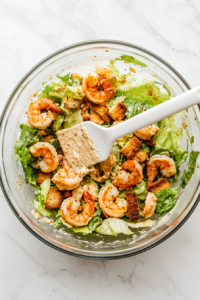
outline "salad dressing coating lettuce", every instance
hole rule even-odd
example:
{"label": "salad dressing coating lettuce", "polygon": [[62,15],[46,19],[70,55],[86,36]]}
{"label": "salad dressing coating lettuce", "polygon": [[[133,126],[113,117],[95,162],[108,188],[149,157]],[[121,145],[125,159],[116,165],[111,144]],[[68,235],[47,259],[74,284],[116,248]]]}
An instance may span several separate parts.
{"label": "salad dressing coating lettuce", "polygon": [[136,59],[132,56],[126,55],[125,54],[120,57],[115,59],[116,60],[122,60],[126,63],[133,63],[135,65],[139,65],[143,67],[147,67],[147,65]]}
{"label": "salad dressing coating lettuce", "polygon": [[15,149],[16,159],[20,161],[22,165],[24,173],[25,173],[25,182],[27,183],[34,184],[35,186],[37,177],[38,172],[31,166],[36,160],[31,154],[29,150],[29,146],[30,147],[34,144],[43,140],[42,136],[39,134],[37,129],[30,127],[24,124],[20,124],[20,128],[22,129],[20,137],[18,141],[16,141],[14,148]]}
{"label": "salad dressing coating lettuce", "polygon": [[167,188],[163,190],[158,191],[154,193],[156,195],[157,199],[157,203],[155,213],[161,216],[165,213],[170,212],[168,211],[172,210],[175,205],[177,200],[176,199],[179,195],[179,186],[175,187],[173,187]]}
{"label": "salad dressing coating lettuce", "polygon": [[46,179],[40,186],[36,186],[35,188],[35,192],[36,200],[34,200],[34,205],[40,213],[42,216],[47,217],[52,216],[55,212],[55,210],[51,209],[46,209],[45,207],[45,203],[47,196],[48,192],[49,192],[51,180],[50,179]]}
{"label": "salad dressing coating lettuce", "polygon": [[155,222],[156,221],[148,220],[147,220],[143,222],[131,223],[133,222],[127,222],[121,219],[109,218],[105,220],[104,220],[102,224],[103,225],[98,226],[95,231],[98,233],[105,235],[111,235],[115,236],[121,233],[128,235],[131,235],[135,232],[132,232],[129,228],[129,227],[135,229],[135,228],[148,227],[152,226]]}
{"label": "salad dressing coating lettuce", "polygon": [[192,176],[194,173],[196,166],[196,162],[200,153],[199,151],[191,151],[190,154],[188,166],[188,171],[184,170],[184,173],[182,177],[181,178],[182,184],[182,188],[185,188],[187,184],[190,180]]}

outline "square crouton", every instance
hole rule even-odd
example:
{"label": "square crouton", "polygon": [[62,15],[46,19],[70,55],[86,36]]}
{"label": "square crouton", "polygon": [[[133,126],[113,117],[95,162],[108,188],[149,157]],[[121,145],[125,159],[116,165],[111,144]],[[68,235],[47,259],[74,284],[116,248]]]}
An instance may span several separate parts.
{"label": "square crouton", "polygon": [[39,172],[38,174],[37,181],[36,181],[38,185],[41,185],[46,179],[50,179],[52,177],[52,173],[47,173]]}
{"label": "square crouton", "polygon": [[130,139],[127,143],[121,150],[122,153],[129,159],[131,159],[139,149],[141,145],[141,143],[137,138],[137,137],[133,136],[135,137],[130,138]]}
{"label": "square crouton", "polygon": [[148,157],[148,153],[146,151],[142,150],[138,150],[135,154],[133,158],[135,160],[139,162],[144,162]]}
{"label": "square crouton", "polygon": [[93,108],[95,112],[99,114],[103,119],[105,122],[110,123],[110,117],[108,113],[109,110],[107,106],[97,105],[96,104]]}
{"label": "square crouton", "polygon": [[167,188],[171,186],[170,185],[168,181],[166,179],[162,178],[158,180],[149,186],[149,190],[152,192],[154,192],[162,190]]}
{"label": "square crouton", "polygon": [[90,121],[95,123],[99,125],[105,124],[104,123],[104,121],[100,115],[93,111],[90,115]]}
{"label": "square crouton", "polygon": [[62,200],[62,196],[61,191],[56,188],[52,187],[50,187],[49,192],[48,192],[45,204],[45,208],[49,209],[53,209],[58,208],[61,206]]}
{"label": "square crouton", "polygon": [[72,197],[72,191],[69,191],[67,190],[62,192],[62,196],[63,200],[68,199],[66,198]]}
{"label": "square crouton", "polygon": [[140,213],[138,201],[136,194],[137,193],[131,192],[133,193],[129,192],[131,193],[125,193],[125,197],[126,197],[128,203],[128,207],[129,217],[130,221],[135,221],[140,219]]}
{"label": "square crouton", "polygon": [[73,98],[69,98],[65,103],[65,108],[74,109],[79,109],[81,104],[82,104],[82,100],[75,99]]}
{"label": "square crouton", "polygon": [[53,136],[52,135],[48,135],[44,137],[44,142],[48,142],[48,141],[53,139]]}
{"label": "square crouton", "polygon": [[108,113],[109,113],[109,114],[112,118],[113,119],[116,121],[120,121],[121,120],[125,117],[125,113],[127,109],[125,104],[121,103],[123,102],[119,102],[117,103],[110,109]]}

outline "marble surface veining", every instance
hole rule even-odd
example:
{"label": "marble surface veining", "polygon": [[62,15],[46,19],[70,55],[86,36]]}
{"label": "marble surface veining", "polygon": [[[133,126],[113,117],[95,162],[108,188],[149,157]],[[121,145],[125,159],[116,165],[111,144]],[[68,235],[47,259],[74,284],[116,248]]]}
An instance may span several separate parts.
{"label": "marble surface veining", "polygon": [[[0,62],[1,70],[0,77],[1,89],[0,110],[1,112],[9,95],[22,76],[39,61],[54,51],[71,44],[85,40],[107,38],[122,40],[137,44],[154,52],[174,66],[193,87],[200,83],[200,0],[56,0],[0,0]],[[200,299],[199,279],[200,275],[200,208],[198,207],[183,227],[174,235],[156,248],[137,256],[114,261],[93,261],[75,258],[58,252],[42,243],[29,233],[14,216],[0,191],[1,208],[0,213],[0,299],[10,300],[41,299],[58,300],[122,299],[150,300],[181,299]]]}

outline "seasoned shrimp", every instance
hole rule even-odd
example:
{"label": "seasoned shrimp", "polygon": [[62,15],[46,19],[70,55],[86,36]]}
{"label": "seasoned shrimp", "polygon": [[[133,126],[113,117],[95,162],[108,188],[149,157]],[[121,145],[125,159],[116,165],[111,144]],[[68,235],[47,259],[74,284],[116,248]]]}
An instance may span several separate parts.
{"label": "seasoned shrimp", "polygon": [[[53,100],[45,98],[39,98],[39,99],[32,103],[30,103],[28,110],[28,119],[31,126],[35,128],[42,129],[46,129],[51,124],[54,119],[55,121],[55,113],[57,113],[61,114],[62,112],[62,110],[61,110],[55,105]],[[47,110],[49,112],[42,112],[43,110]]]}
{"label": "seasoned shrimp", "polygon": [[82,206],[80,201],[79,201],[72,197],[70,197],[63,201],[62,205],[61,206],[62,218],[63,216],[64,221],[68,222],[76,227],[84,226],[87,225],[92,218],[94,214],[95,209],[95,205],[94,201],[86,200],[85,204]]}
{"label": "seasoned shrimp", "polygon": [[97,104],[100,104],[104,102],[109,100],[115,93],[115,91],[109,80],[105,78],[100,76],[94,75],[89,74],[88,76],[83,79],[83,88],[88,99],[93,102]]}
{"label": "seasoned shrimp", "polygon": [[154,213],[156,207],[156,203],[157,199],[155,195],[153,193],[149,192],[148,192],[142,212],[143,212],[144,218],[150,218]]}
{"label": "seasoned shrimp", "polygon": [[50,143],[46,142],[38,142],[29,148],[29,150],[34,157],[43,157],[43,159],[39,162],[39,166],[42,172],[47,173],[54,171],[58,166],[59,164],[59,159],[56,150]]}
{"label": "seasoned shrimp", "polygon": [[117,80],[116,77],[115,77],[110,69],[103,67],[98,67],[97,69],[96,67],[95,73],[100,76],[107,79],[113,86],[115,84]]}
{"label": "seasoned shrimp", "polygon": [[[124,162],[121,167],[121,171],[118,172],[117,175],[112,182],[114,185],[121,189],[128,189],[134,185],[136,185],[141,182],[141,181],[143,178],[143,169],[141,165],[136,161],[132,160],[128,160]],[[131,173],[125,171],[127,170],[131,172]]]}
{"label": "seasoned shrimp", "polygon": [[74,170],[71,168],[66,159],[64,159],[62,165],[62,169],[59,169],[52,179],[52,180],[58,188],[60,190],[73,190],[79,186],[82,180],[82,177],[76,174]]}
{"label": "seasoned shrimp", "polygon": [[[91,178],[99,183],[101,183],[107,180],[109,177],[111,173],[113,167],[116,165],[117,161],[117,160],[114,154],[112,153],[111,152],[108,158],[108,159],[95,166],[95,170],[93,171],[89,174]],[[104,174],[102,175],[100,175],[100,172],[104,172]]]}
{"label": "seasoned shrimp", "polygon": [[72,197],[79,201],[80,201],[84,193],[89,192],[89,193],[94,201],[98,199],[98,191],[96,185],[93,183],[89,183],[83,186],[80,186],[78,187],[72,191]]}
{"label": "seasoned shrimp", "polygon": [[117,198],[119,194],[119,192],[117,188],[111,183],[101,188],[99,196],[99,204],[103,212],[106,217],[111,216],[109,217],[119,218],[123,217],[127,211],[128,207],[127,201],[125,199]]}
{"label": "seasoned shrimp", "polygon": [[147,188],[149,188],[155,178],[156,178],[159,167],[160,169],[160,171],[164,177],[169,177],[173,176],[176,172],[176,168],[175,163],[173,159],[165,155],[163,155],[157,154],[159,155],[154,155],[152,156],[147,164],[147,175],[148,179],[147,184]]}
{"label": "seasoned shrimp", "polygon": [[151,137],[157,133],[160,129],[160,128],[155,125],[151,125],[147,126],[133,133],[135,134],[135,135],[141,139],[145,140],[150,139],[151,139]]}

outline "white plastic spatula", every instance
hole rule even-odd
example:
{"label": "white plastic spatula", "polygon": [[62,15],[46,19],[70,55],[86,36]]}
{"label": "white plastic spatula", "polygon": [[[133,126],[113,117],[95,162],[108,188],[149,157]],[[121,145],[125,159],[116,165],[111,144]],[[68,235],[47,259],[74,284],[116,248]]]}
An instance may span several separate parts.
{"label": "white plastic spatula", "polygon": [[107,159],[111,151],[114,142],[118,139],[136,131],[144,127],[161,120],[185,109],[195,105],[195,104],[200,103],[200,86],[192,89],[163,103],[152,108],[134,117],[115,126],[109,128],[105,128],[98,125],[94,123],[89,121],[82,123],[88,131],[90,136],[94,143],[96,147],[97,152],[100,158],[99,162],[104,161]]}

